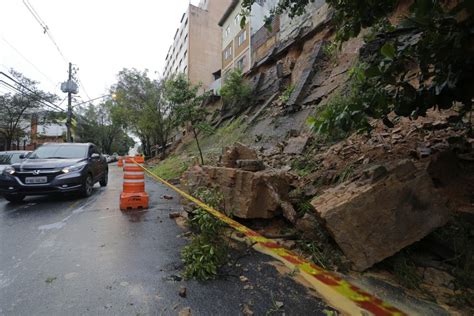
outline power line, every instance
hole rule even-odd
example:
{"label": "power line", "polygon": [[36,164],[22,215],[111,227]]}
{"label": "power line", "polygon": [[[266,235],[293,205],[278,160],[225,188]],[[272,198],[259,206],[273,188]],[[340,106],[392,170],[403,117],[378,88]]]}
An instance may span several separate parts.
{"label": "power line", "polygon": [[43,33],[47,35],[56,48],[59,53],[65,62],[68,63],[68,61],[57,43],[52,35],[50,30],[49,28],[44,21],[39,15],[37,12],[28,0],[23,0],[23,3],[39,24],[43,30]]}
{"label": "power line", "polygon": [[[9,88],[13,91],[21,94],[27,96],[31,96],[29,95],[23,91],[22,91],[16,87],[8,83],[3,80],[0,79],[0,83]],[[39,103],[52,109],[55,111],[59,111],[56,108],[40,100],[38,100]],[[64,111],[62,110],[61,110],[62,112]]]}
{"label": "power line", "polygon": [[[47,102],[53,106],[61,111],[63,111],[63,109],[51,102],[47,100],[43,99],[43,97],[36,92],[32,90],[23,84],[12,77],[8,75],[3,72],[0,72],[0,75],[2,75],[6,77],[10,80],[14,82],[20,86],[27,90],[33,94],[41,98],[46,102]],[[11,86],[20,91],[17,87]]]}
{"label": "power line", "polygon": [[[58,51],[65,62],[67,63],[69,62],[55,40],[49,28],[46,23],[40,16],[28,0],[23,0],[23,3],[39,24],[43,30],[43,33],[47,35]],[[84,85],[80,79],[77,75],[77,79],[86,97],[90,99],[90,97]]]}
{"label": "power line", "polygon": [[27,58],[15,47],[2,36],[1,35],[1,39],[9,46],[21,57],[32,66],[45,78],[55,87],[56,87],[56,85],[53,81],[52,79],[51,79],[46,75],[33,63]]}

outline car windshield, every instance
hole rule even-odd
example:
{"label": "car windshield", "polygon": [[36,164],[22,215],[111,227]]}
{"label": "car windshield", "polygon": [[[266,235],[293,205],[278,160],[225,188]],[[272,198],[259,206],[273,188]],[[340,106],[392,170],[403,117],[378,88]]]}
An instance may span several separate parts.
{"label": "car windshield", "polygon": [[85,158],[87,155],[87,146],[79,145],[76,146],[72,145],[66,145],[68,146],[60,145],[56,146],[44,146],[39,148],[31,154],[30,159],[64,159]]}

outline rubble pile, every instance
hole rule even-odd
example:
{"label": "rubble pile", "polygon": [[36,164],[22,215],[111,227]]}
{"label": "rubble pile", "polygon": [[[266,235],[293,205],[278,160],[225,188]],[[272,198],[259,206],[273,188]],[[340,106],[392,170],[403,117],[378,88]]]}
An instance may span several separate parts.
{"label": "rubble pile", "polygon": [[293,177],[286,172],[277,170],[261,170],[264,168],[263,161],[256,159],[256,151],[238,143],[233,146],[225,148],[222,160],[224,167],[202,166],[194,166],[184,173],[181,180],[187,191],[191,193],[202,187],[215,187],[224,195],[224,208],[227,213],[242,219],[268,219],[281,214],[291,222],[296,222],[296,213],[288,197]]}

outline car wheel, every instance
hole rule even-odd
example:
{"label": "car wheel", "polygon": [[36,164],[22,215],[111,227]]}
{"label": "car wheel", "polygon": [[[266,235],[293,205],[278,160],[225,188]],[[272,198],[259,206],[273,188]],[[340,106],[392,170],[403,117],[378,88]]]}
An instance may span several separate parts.
{"label": "car wheel", "polygon": [[23,201],[25,197],[24,195],[8,195],[8,194],[4,196],[7,201],[14,203],[18,203]]}
{"label": "car wheel", "polygon": [[108,183],[108,171],[109,170],[105,171],[104,177],[99,181],[101,182],[99,182],[101,187],[106,187]]}
{"label": "car wheel", "polygon": [[85,197],[89,197],[92,195],[94,182],[91,174],[88,174],[84,183],[84,186],[82,192],[82,196]]}

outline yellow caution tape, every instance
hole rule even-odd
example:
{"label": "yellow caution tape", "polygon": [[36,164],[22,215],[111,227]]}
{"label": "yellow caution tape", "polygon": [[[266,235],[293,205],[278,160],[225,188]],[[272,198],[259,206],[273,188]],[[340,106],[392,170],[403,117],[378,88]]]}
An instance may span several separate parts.
{"label": "yellow caution tape", "polygon": [[185,198],[194,203],[237,231],[243,234],[251,241],[255,244],[254,248],[263,253],[270,255],[285,264],[288,268],[299,271],[304,278],[332,305],[342,312],[353,315],[367,315],[367,313],[374,315],[394,316],[395,315],[407,315],[405,313],[374,296],[351,284],[337,275],[322,268],[293,253],[275,242],[263,236],[232,219],[178,188],[155,174],[142,165],[133,161],[154,178],[178,193]]}

